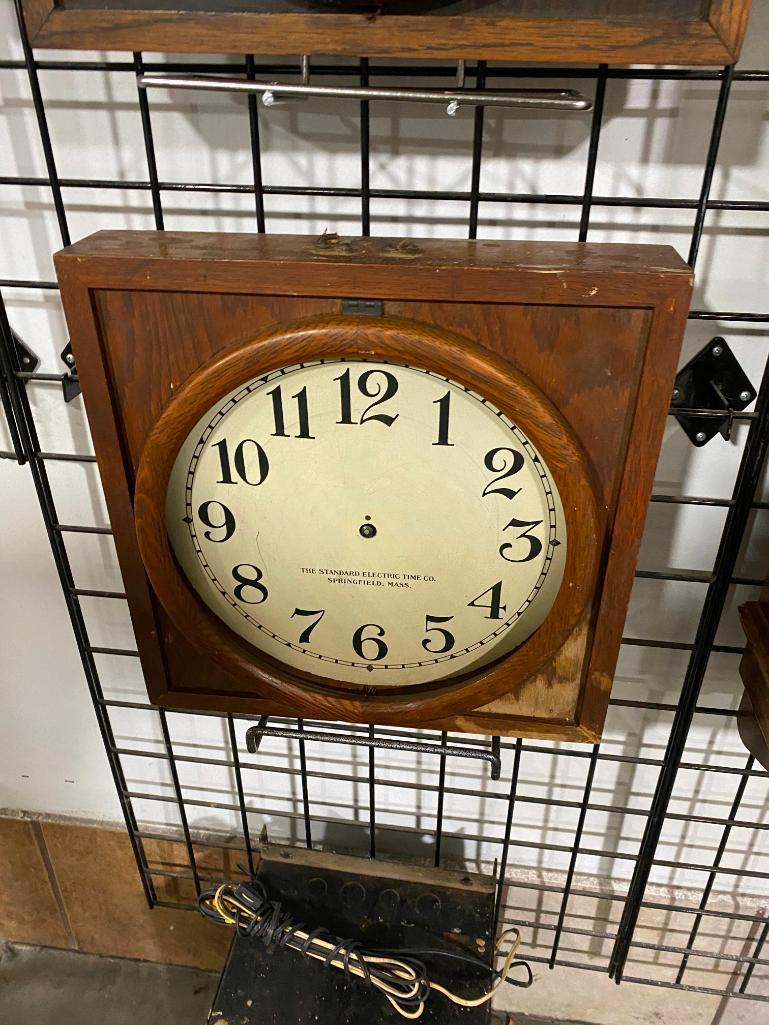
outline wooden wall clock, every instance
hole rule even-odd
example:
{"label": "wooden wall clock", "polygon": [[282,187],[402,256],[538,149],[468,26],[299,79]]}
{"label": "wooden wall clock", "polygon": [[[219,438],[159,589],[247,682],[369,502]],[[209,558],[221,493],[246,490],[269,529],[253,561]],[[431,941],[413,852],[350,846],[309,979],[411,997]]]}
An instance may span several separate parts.
{"label": "wooden wall clock", "polygon": [[656,246],[397,240],[103,231],[57,254],[57,270],[149,695],[161,705],[437,727],[478,732],[593,740],[601,733],[691,289],[691,272],[671,248]]}
{"label": "wooden wall clock", "polygon": [[34,47],[141,51],[263,53],[280,55],[311,54],[420,58],[482,58],[494,60],[628,64],[729,64],[738,59],[747,24],[751,0],[537,0],[323,0],[230,0],[111,0],[22,0],[28,33]]}

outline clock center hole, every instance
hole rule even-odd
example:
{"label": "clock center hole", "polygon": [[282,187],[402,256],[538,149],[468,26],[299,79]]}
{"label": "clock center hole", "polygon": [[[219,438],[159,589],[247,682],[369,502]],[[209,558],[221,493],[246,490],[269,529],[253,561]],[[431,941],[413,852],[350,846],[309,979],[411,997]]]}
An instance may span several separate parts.
{"label": "clock center hole", "polygon": [[362,537],[368,539],[375,537],[377,533],[377,529],[374,524],[370,522],[370,517],[365,517],[366,521],[359,527],[359,532]]}

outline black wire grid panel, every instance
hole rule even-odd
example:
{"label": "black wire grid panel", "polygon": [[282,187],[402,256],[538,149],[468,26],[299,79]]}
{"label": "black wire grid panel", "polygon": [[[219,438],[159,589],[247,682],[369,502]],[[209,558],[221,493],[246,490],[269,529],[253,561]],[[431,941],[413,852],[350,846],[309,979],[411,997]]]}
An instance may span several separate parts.
{"label": "black wire grid panel", "polygon": [[[79,582],[69,548],[74,538],[109,535],[108,527],[62,523],[55,500],[57,466],[74,463],[94,473],[92,454],[44,450],[35,416],[37,393],[61,379],[61,374],[28,374],[19,363],[4,303],[0,309],[2,397],[11,449],[0,454],[29,468],[148,904],[189,907],[207,879],[206,849],[226,845],[250,868],[263,830],[281,840],[378,856],[407,851],[443,864],[472,861],[485,868],[497,863],[499,921],[522,924],[531,960],[609,973],[615,978],[767,1001],[769,910],[766,868],[746,857],[767,856],[766,775],[752,758],[691,745],[693,723],[702,731],[735,724],[740,644],[718,642],[736,593],[761,582],[739,572],[741,547],[756,517],[769,508],[758,492],[769,440],[769,374],[765,366],[755,408],[737,417],[734,466],[726,490],[700,497],[663,489],[653,496],[653,510],[723,517],[710,570],[639,570],[638,579],[690,586],[701,608],[694,635],[683,639],[626,638],[624,651],[644,655],[675,696],[659,702],[616,686],[610,714],[662,725],[656,751],[511,740],[499,742],[435,733],[278,719],[256,723],[236,715],[198,715],[159,709],[121,694],[115,665],[137,664],[133,648],[94,643],[86,623],[92,604],[120,605],[125,599],[115,582]],[[488,204],[571,207],[579,214],[574,237],[586,241],[596,208],[691,212],[687,258],[694,268],[713,211],[750,213],[757,224],[769,211],[765,199],[718,200],[710,196],[721,139],[740,89],[769,87],[769,70],[487,67],[482,61],[467,70],[480,89],[491,79],[580,80],[595,96],[581,191],[573,194],[483,192],[481,182],[486,127],[484,107],[473,111],[470,190],[445,191],[371,187],[371,102],[357,104],[360,185],[297,186],[264,182],[257,97],[248,96],[240,143],[252,172],[248,184],[162,181],[158,174],[150,98],[141,88],[134,94],[146,153],[147,176],[140,180],[59,178],[39,73],[56,71],[59,101],[72,72],[217,71],[222,63],[145,61],[140,53],[130,59],[44,59],[33,55],[19,18],[23,57],[0,60],[0,72],[25,72],[45,164],[45,175],[0,177],[0,185],[47,188],[63,244],[70,242],[68,194],[149,193],[155,226],[162,230],[168,195],[242,194],[253,199],[251,230],[264,231],[275,196],[351,200],[357,207],[356,231],[370,233],[373,203],[428,202],[436,219],[445,203],[462,204],[464,224],[451,230],[475,238]],[[687,199],[594,195],[608,84],[621,78],[712,83],[713,100],[699,194]],[[320,66],[313,73],[368,81],[389,76],[442,80],[455,76],[454,67],[370,65],[365,61]],[[765,338],[769,312],[693,309],[692,327],[703,340],[710,320],[728,337],[744,331],[757,346]],[[700,690],[715,659],[735,682],[731,692],[703,705]],[[0,280],[4,293],[42,299],[55,282],[21,277]],[[152,841],[171,837],[182,845],[184,865],[171,870],[152,859]],[[296,73],[292,66],[247,59],[229,68],[251,78]],[[261,725],[262,741],[255,753],[245,750],[245,729]],[[719,802],[705,798],[714,778],[719,783]],[[409,794],[418,802],[407,815],[399,799]]]}

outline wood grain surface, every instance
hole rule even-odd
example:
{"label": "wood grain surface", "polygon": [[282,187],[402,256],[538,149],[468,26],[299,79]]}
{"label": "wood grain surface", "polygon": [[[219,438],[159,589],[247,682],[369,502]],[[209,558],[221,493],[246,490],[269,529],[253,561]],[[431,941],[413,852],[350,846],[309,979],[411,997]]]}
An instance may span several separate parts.
{"label": "wood grain surface", "polygon": [[558,0],[515,0],[379,4],[373,10],[366,0],[358,4],[286,3],[252,0],[222,6],[213,1],[103,0],[98,5],[86,0],[22,0],[29,33],[33,46],[60,49],[146,50],[179,53],[267,53],[276,55],[317,54],[349,56],[510,60],[514,61],[576,63],[721,65],[738,60],[750,10],[750,0],[649,0],[634,4],[624,0],[590,0],[577,5]]}

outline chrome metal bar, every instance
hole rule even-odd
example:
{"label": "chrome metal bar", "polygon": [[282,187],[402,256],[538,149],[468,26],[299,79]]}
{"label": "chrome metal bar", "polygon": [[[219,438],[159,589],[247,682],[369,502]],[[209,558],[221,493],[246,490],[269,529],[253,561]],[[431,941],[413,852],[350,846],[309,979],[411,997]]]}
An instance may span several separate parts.
{"label": "chrome metal bar", "polygon": [[366,736],[359,736],[321,731],[301,729],[285,729],[264,725],[260,722],[259,726],[251,726],[246,733],[246,745],[249,752],[254,753],[258,750],[262,737],[269,736],[294,740],[314,741],[324,743],[335,744],[420,753],[487,761],[491,765],[492,779],[500,779],[501,763],[501,746],[498,738],[492,738],[492,746],[490,750],[486,748],[475,748],[443,743],[429,743],[397,738],[385,738]]}
{"label": "chrome metal bar", "polygon": [[268,94],[274,98],[293,96],[298,97],[312,96],[364,100],[386,100],[466,105],[475,106],[479,105],[584,111],[591,109],[592,102],[576,90],[566,89],[529,89],[490,91],[463,89],[434,90],[369,86],[328,86],[306,83],[269,82],[222,76],[207,75],[141,74],[137,79],[139,86],[145,89],[185,89],[223,92]]}

